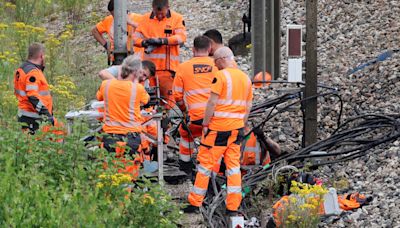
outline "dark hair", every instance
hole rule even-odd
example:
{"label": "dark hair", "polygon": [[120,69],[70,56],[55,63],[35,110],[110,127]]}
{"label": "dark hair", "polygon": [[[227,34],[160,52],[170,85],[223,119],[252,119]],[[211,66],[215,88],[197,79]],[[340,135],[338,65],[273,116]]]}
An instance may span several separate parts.
{"label": "dark hair", "polygon": [[212,29],[207,31],[204,33],[204,37],[205,36],[209,38],[215,42],[215,43],[222,44],[223,42],[222,36],[220,32],[219,31],[215,29]]}
{"label": "dark hair", "polygon": [[143,68],[147,68],[149,70],[150,74],[150,76],[155,76],[156,72],[156,67],[154,63],[152,61],[148,60],[144,60],[143,62],[142,60],[142,64]]}
{"label": "dark hair", "polygon": [[108,8],[107,6],[109,12],[115,11],[114,10],[114,0],[110,0],[108,4]]}
{"label": "dark hair", "polygon": [[194,40],[194,48],[197,50],[206,50],[211,46],[211,42],[209,38],[205,36],[197,36]]}
{"label": "dark hair", "polygon": [[161,10],[162,8],[170,6],[169,5],[169,0],[153,0],[152,3],[152,7],[158,8],[157,9],[157,10]]}

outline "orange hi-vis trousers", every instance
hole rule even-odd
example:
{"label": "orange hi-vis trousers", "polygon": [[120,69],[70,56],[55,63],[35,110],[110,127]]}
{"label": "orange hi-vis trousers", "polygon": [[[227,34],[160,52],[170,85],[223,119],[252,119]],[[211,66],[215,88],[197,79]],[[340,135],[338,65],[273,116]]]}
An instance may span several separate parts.
{"label": "orange hi-vis trousers", "polygon": [[214,131],[210,130],[207,134],[202,136],[201,144],[198,156],[197,158],[200,163],[197,168],[198,169],[194,186],[188,197],[189,203],[194,206],[200,207],[207,192],[210,177],[214,167],[223,155],[226,166],[227,186],[226,209],[233,211],[237,211],[241,203],[242,197],[241,181],[240,162],[240,145],[244,134],[242,129],[229,131]]}
{"label": "orange hi-vis trousers", "polygon": [[179,132],[180,136],[179,151],[179,159],[182,161],[186,162],[190,162],[191,161],[191,157],[194,151],[195,146],[194,143],[194,138],[200,137],[202,134],[202,126],[200,122],[200,124],[196,124],[196,120],[195,123],[190,122],[187,126],[189,130],[189,132],[183,124],[180,125]]}

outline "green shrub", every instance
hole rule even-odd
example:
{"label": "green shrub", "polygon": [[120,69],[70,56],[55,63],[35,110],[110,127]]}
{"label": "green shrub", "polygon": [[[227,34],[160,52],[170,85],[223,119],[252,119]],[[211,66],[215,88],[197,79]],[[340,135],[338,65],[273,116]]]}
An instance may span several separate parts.
{"label": "green shrub", "polygon": [[103,159],[95,161],[90,161],[86,158],[89,152],[93,156],[110,160],[114,159],[102,150],[87,151],[83,143],[79,141],[80,135],[74,135],[66,137],[63,144],[48,140],[58,138],[53,135],[39,135],[32,136],[22,133],[17,125],[8,123],[6,128],[3,121],[0,132],[0,192],[0,227],[75,227],[79,226],[88,227],[174,227],[180,216],[179,207],[172,202],[170,197],[163,191],[161,187],[146,180],[138,188],[134,188],[131,194],[127,192],[127,187],[120,184],[116,185],[111,185],[106,188],[98,188],[99,175],[115,175],[117,169],[110,166],[107,170],[103,169]]}

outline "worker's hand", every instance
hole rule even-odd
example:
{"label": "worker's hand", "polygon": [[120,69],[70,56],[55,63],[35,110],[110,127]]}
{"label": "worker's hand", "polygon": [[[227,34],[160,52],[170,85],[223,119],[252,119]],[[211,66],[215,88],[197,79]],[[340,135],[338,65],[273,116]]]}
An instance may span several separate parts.
{"label": "worker's hand", "polygon": [[202,133],[204,137],[206,137],[209,131],[209,130],[208,126],[203,126]]}
{"label": "worker's hand", "polygon": [[49,121],[47,122],[50,122],[54,127],[55,123],[55,120],[53,116],[49,116],[47,120]]}
{"label": "worker's hand", "polygon": [[149,38],[151,39],[147,39],[148,44],[150,45],[159,46],[168,44],[168,40],[165,38]]}
{"label": "worker's hand", "polygon": [[106,50],[108,51],[108,47],[109,49],[108,45],[109,47],[108,42],[106,42],[103,46],[105,49]]}
{"label": "worker's hand", "polygon": [[143,46],[141,47],[147,48],[150,44],[149,45],[148,40],[143,40],[141,44]]}

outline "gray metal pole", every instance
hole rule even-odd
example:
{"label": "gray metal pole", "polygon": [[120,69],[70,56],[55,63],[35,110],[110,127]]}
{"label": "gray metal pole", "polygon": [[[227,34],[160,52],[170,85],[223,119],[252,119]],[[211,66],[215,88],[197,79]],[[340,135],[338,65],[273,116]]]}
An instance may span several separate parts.
{"label": "gray metal pole", "polygon": [[280,0],[273,0],[273,5],[274,31],[273,35],[274,37],[273,41],[274,49],[274,57],[273,68],[274,74],[270,76],[272,76],[274,80],[277,80],[280,76],[281,55],[281,28],[280,21],[281,23],[280,16]]}
{"label": "gray metal pole", "polygon": [[253,65],[251,79],[256,74],[260,72],[265,72],[265,67],[266,63],[265,58],[265,19],[265,0],[252,0],[251,5],[251,10],[252,14],[251,18],[252,32],[252,67]]}
{"label": "gray metal pole", "polygon": [[114,40],[114,65],[118,65],[122,64],[123,60],[127,55],[127,46],[126,48],[127,40],[127,1],[125,0],[114,0]]}
{"label": "gray metal pole", "polygon": [[[317,17],[318,13],[317,9],[318,1],[316,0],[306,0],[306,75],[305,98],[317,95],[317,55]],[[305,101],[305,130],[304,128],[305,135],[302,137],[305,137],[305,147],[315,142],[317,138],[317,98]]]}
{"label": "gray metal pole", "polygon": [[276,80],[280,75],[280,55],[281,51],[280,48],[281,42],[280,17],[280,0],[266,0],[266,31],[265,35],[266,39],[266,71],[270,73],[272,77]]}

